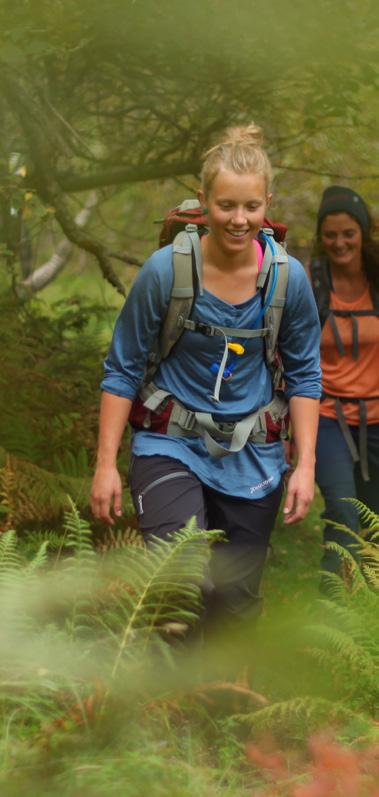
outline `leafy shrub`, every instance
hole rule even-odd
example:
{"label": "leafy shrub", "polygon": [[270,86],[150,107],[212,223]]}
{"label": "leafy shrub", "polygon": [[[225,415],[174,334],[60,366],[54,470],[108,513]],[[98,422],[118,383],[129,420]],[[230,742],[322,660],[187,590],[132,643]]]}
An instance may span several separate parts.
{"label": "leafy shrub", "polygon": [[[296,646],[290,647],[288,661],[292,662],[287,683],[292,695],[281,700],[274,701],[259,710],[238,717],[242,722],[256,732],[262,730],[275,732],[283,738],[301,738],[311,731],[332,722],[338,726],[360,723],[370,738],[372,725],[365,720],[366,716],[376,719],[379,702],[379,517],[357,501],[356,503],[366,527],[366,538],[343,528],[352,535],[360,555],[360,564],[352,557],[350,552],[334,543],[329,543],[339,554],[345,563],[345,571],[349,571],[348,583],[338,575],[329,574],[329,598],[318,599],[316,607],[312,609],[313,623],[308,621],[298,635],[293,635]],[[307,673],[306,658],[312,659],[312,692],[299,694],[302,685],[299,676],[302,667]],[[321,677],[316,682],[315,671],[319,671]],[[284,633],[279,638],[280,644],[284,644]]]}
{"label": "leafy shrub", "polygon": [[[0,297],[0,331],[3,353],[0,374],[0,401],[2,409],[0,416],[0,482],[3,528],[20,527],[40,521],[40,526],[61,517],[67,491],[72,495],[79,506],[84,507],[88,501],[88,479],[94,464],[97,435],[98,404],[104,349],[104,324],[107,323],[108,343],[110,332],[107,317],[109,310],[74,298],[66,302],[56,303],[48,313],[37,299],[25,305],[6,294]],[[126,455],[121,460],[121,469],[126,460]]]}

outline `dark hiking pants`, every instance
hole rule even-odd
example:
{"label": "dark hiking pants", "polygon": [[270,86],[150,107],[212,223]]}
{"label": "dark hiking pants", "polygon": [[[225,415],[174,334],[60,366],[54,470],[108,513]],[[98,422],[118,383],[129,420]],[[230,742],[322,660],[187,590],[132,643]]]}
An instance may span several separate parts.
{"label": "dark hiking pants", "polygon": [[206,486],[181,462],[165,456],[132,457],[129,476],[129,483],[138,518],[139,528],[147,540],[151,534],[164,539],[172,532],[182,528],[191,517],[196,516],[199,529],[220,529],[224,531],[226,542],[221,541],[213,543],[210,564],[210,588],[204,590],[204,599],[209,613],[244,616],[251,611],[257,614],[261,603],[259,589],[270,536],[282,496],[282,483],[268,495],[258,500],[246,500],[225,495]]}

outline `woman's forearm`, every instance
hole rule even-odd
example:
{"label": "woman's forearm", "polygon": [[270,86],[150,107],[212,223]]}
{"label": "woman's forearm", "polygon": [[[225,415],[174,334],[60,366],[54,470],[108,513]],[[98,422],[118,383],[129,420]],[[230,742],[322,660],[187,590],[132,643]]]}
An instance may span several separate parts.
{"label": "woman's forearm", "polygon": [[293,396],[289,402],[289,408],[292,434],[295,442],[297,454],[297,464],[301,466],[306,466],[314,468],[315,460],[315,450],[318,426],[319,412],[319,400],[317,399],[299,396]]}
{"label": "woman's forearm", "polygon": [[289,406],[292,431],[296,447],[297,455],[296,466],[288,481],[286,498],[284,504],[284,523],[289,524],[295,523],[305,517],[314,495],[315,461],[315,451],[319,412],[319,400],[305,397],[295,396],[290,399]]}
{"label": "woman's forearm", "polygon": [[97,467],[114,467],[116,464],[118,451],[125,428],[128,421],[132,404],[132,400],[111,394],[104,391],[101,398],[99,425],[99,433],[97,463]]}

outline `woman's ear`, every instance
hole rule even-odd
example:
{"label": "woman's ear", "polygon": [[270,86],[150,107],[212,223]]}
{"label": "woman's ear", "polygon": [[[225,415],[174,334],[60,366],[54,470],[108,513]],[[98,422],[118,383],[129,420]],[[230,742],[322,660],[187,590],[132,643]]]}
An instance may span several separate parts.
{"label": "woman's ear", "polygon": [[202,189],[198,189],[197,193],[197,197],[199,201],[201,206],[204,207],[206,206],[206,202],[204,193]]}

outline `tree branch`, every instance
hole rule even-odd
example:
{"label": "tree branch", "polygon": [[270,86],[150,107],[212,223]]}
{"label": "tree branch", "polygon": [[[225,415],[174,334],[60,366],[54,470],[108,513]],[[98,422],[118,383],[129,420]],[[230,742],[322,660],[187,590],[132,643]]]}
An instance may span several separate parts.
{"label": "tree branch", "polygon": [[[52,281],[57,275],[66,265],[74,248],[72,242],[66,238],[60,241],[52,257],[33,272],[29,276],[16,286],[16,291],[19,298],[25,299],[32,294],[41,290]],[[84,207],[78,212],[75,218],[75,224],[81,228],[85,226],[90,216],[92,208],[96,206],[98,199],[96,194],[92,193],[87,200]]]}
{"label": "tree branch", "polygon": [[[53,207],[56,218],[67,238],[74,244],[95,256],[105,279],[116,288],[121,295],[126,296],[126,291],[124,286],[113,269],[106,250],[102,244],[82,231],[75,221],[67,206],[60,184],[56,177],[54,166],[56,155],[52,148],[52,144],[44,134],[44,124],[40,118],[38,124],[34,121],[35,115],[35,108],[32,100],[22,87],[6,69],[2,76],[2,87],[12,113],[16,116],[24,132],[36,168],[35,177],[35,186],[41,198]],[[43,109],[39,108],[40,114]]]}
{"label": "tree branch", "polygon": [[108,256],[115,259],[128,264],[137,266],[142,268],[143,262],[137,258],[128,254],[127,252],[123,252],[119,253],[115,252],[107,252]]}
{"label": "tree branch", "polygon": [[[57,173],[56,177],[62,191],[67,192],[75,192],[119,184],[169,178],[181,175],[195,174],[199,172],[200,163],[199,159],[191,157],[186,160],[182,157],[163,164],[160,158],[145,164],[127,165],[120,167],[113,167],[84,175],[75,175],[71,173]],[[29,183],[33,188],[33,178]]]}
{"label": "tree branch", "polygon": [[379,179],[379,174],[357,175],[345,174],[322,171],[317,169],[313,169],[306,167],[300,167],[288,166],[272,162],[272,166],[275,168],[284,170],[288,171],[299,172],[305,173],[314,174],[318,176],[323,176],[340,179],[353,180],[366,180],[373,179],[371,180]]}

